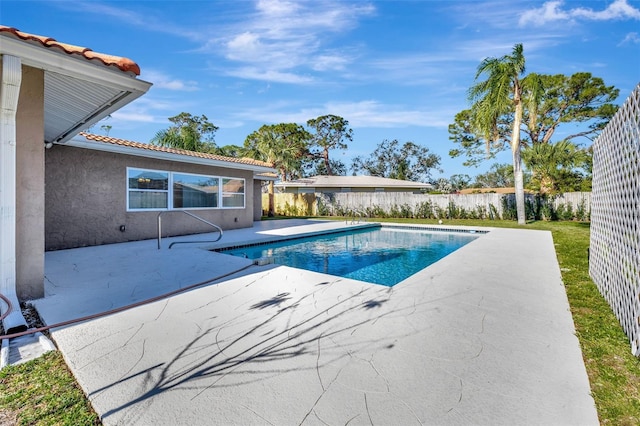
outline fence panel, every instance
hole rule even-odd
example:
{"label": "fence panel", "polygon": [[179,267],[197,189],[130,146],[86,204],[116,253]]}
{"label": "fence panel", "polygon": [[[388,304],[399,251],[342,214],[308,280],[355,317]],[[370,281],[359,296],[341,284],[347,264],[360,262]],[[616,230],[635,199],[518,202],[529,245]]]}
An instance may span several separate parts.
{"label": "fence panel", "polygon": [[640,86],[639,84],[593,145],[593,175],[589,272],[599,290],[608,302],[615,313],[630,341],[633,354],[640,357]]}

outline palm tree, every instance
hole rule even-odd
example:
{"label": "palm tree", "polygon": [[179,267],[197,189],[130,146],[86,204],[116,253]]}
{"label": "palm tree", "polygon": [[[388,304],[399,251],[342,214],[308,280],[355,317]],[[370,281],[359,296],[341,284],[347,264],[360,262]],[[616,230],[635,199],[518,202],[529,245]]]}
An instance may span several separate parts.
{"label": "palm tree", "polygon": [[577,168],[584,167],[588,160],[588,156],[587,152],[568,140],[563,140],[554,144],[548,143],[538,143],[524,149],[522,153],[522,159],[532,173],[532,180],[535,185],[539,185],[540,192],[544,194],[549,194],[565,190],[576,190],[568,187],[582,176],[574,170]]}
{"label": "palm tree", "polygon": [[[291,123],[282,123],[274,125],[264,125],[245,138],[244,147],[246,156],[269,163],[278,170],[281,180],[286,181],[291,175],[298,175],[302,165],[302,159],[308,152],[307,145],[311,135],[299,125]],[[274,213],[274,190],[273,181],[269,182],[269,214]]]}
{"label": "palm tree", "polygon": [[491,142],[498,143],[500,138],[498,126],[499,117],[513,113],[513,122],[510,145],[512,153],[518,224],[525,224],[524,187],[521,154],[520,131],[523,114],[523,93],[530,107],[535,107],[537,103],[537,98],[540,94],[539,78],[531,77],[523,89],[523,81],[520,77],[525,72],[525,61],[522,44],[516,44],[511,54],[498,58],[485,58],[478,67],[475,79],[483,75],[487,76],[486,80],[477,83],[469,89],[469,99],[473,102],[472,109],[472,122],[478,133],[484,136],[488,148]]}
{"label": "palm tree", "polygon": [[199,152],[212,153],[217,153],[217,147],[214,141],[214,135],[218,127],[208,121],[207,117],[203,115],[199,117],[184,112],[168,119],[174,124],[168,128],[158,131],[150,143],[162,146]]}

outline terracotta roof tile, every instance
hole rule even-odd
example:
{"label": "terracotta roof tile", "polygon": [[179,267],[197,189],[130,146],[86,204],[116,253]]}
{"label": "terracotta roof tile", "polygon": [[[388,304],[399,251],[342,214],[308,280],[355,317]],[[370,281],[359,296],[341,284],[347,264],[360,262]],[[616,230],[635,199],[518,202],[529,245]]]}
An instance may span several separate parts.
{"label": "terracotta roof tile", "polygon": [[172,148],[156,145],[125,140],[121,139],[81,132],[80,135],[88,140],[135,148],[152,151],[169,153],[174,154],[220,161],[257,166],[272,168],[272,164],[249,158],[241,158],[229,157],[212,154],[179,149]]}
{"label": "terracotta roof tile", "polygon": [[140,74],[140,67],[134,62],[127,58],[109,55],[95,52],[88,48],[59,42],[52,38],[48,37],[31,34],[19,31],[18,29],[2,25],[0,25],[0,35],[7,35],[15,37],[25,41],[35,43],[47,48],[54,50],[59,50],[63,53],[70,55],[75,55],[90,61],[98,61],[107,66],[113,66],[124,72],[129,72],[139,76]]}

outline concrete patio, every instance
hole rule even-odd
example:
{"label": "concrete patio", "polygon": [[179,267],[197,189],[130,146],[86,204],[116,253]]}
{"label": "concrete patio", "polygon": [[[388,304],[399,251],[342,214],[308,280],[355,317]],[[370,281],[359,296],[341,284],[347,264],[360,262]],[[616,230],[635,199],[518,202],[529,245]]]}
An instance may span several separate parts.
{"label": "concrete patio", "polygon": [[[215,244],[167,246],[171,241],[211,238],[207,235],[165,239],[160,251],[155,240],[92,247],[46,253],[46,298],[33,301],[45,323],[52,324],[122,306],[198,283],[203,285],[141,307],[51,331],[54,340],[105,425],[212,425],[384,424],[485,425],[597,425],[598,421],[550,232],[488,228],[488,233],[392,288],[276,265],[252,266],[249,260],[202,249],[347,227],[345,222],[290,220],[257,222],[253,228],[225,232],[223,240]],[[220,281],[211,280],[231,273]]]}

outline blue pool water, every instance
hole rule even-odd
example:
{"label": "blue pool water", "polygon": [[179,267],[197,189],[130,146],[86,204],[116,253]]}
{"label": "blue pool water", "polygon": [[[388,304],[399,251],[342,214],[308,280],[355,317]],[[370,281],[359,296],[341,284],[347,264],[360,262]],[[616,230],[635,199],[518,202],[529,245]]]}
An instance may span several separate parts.
{"label": "blue pool water", "polygon": [[429,232],[414,228],[409,229],[378,227],[299,239],[233,249],[222,251],[225,253],[255,259],[267,257],[273,258],[274,263],[387,286],[393,286],[475,239],[478,235],[463,233]]}

